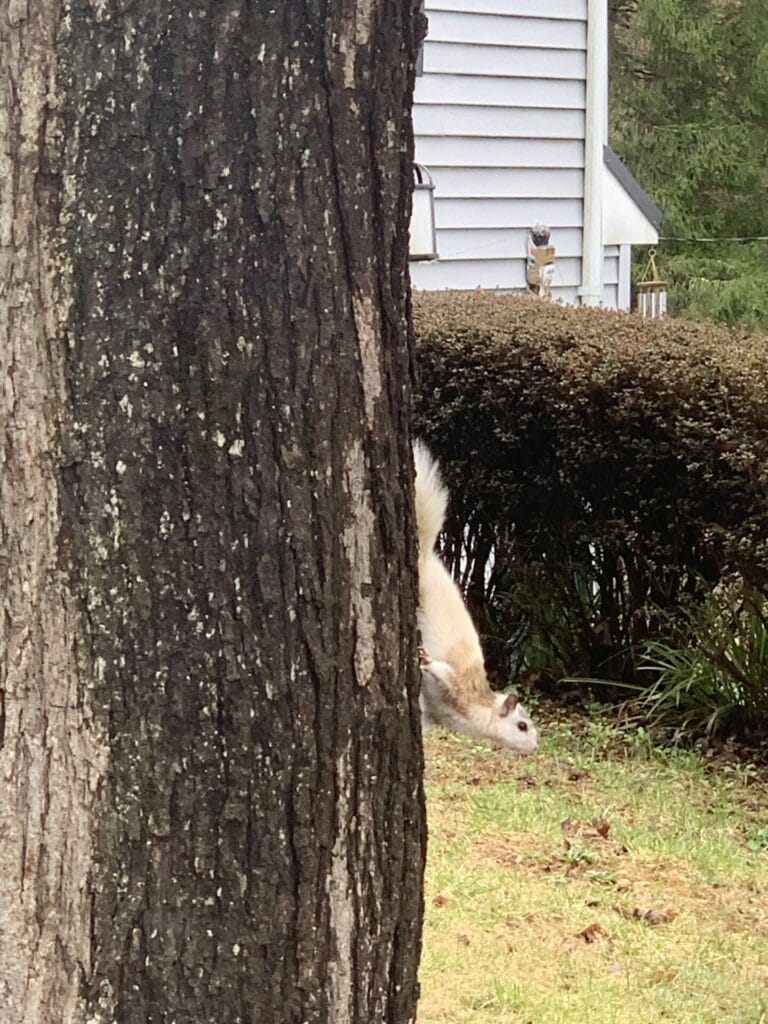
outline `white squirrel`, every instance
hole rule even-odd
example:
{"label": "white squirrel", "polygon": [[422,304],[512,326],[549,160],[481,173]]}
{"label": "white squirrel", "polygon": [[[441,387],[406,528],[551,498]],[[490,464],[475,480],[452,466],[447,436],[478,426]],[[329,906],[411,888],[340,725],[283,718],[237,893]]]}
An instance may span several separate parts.
{"label": "white squirrel", "polygon": [[538,731],[520,703],[517,693],[494,693],[488,684],[480,640],[459,589],[433,548],[446,514],[448,493],[442,481],[438,464],[419,440],[413,445],[416,471],[415,502],[419,544],[419,601],[418,620],[422,645],[420,660],[422,681],[420,700],[423,733],[438,724],[475,738],[486,738],[509,750],[522,754],[532,753],[538,747]]}

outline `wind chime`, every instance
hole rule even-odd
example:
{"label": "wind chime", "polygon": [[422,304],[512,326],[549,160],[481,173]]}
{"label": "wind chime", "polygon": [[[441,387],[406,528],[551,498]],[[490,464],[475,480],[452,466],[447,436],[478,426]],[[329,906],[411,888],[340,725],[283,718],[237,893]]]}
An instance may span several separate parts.
{"label": "wind chime", "polygon": [[648,318],[659,318],[666,314],[667,308],[667,282],[661,279],[655,261],[656,250],[652,247],[649,252],[649,260],[641,280],[637,286],[637,309],[641,316]]}

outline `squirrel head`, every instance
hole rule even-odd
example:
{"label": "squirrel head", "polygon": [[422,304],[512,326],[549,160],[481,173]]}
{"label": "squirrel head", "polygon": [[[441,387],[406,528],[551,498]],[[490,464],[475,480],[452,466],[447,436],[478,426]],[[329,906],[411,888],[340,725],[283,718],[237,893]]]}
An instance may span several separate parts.
{"label": "squirrel head", "polygon": [[512,753],[527,754],[534,752],[538,746],[538,731],[519,700],[518,695],[514,690],[507,694],[493,693],[486,685],[479,695],[476,689],[468,689],[447,663],[431,659],[426,652],[420,651],[423,705],[430,724],[438,723],[472,736],[484,736]]}
{"label": "squirrel head", "polygon": [[520,754],[530,754],[538,748],[538,730],[520,702],[518,695],[514,690],[506,694],[495,694],[489,731],[489,736],[507,750]]}

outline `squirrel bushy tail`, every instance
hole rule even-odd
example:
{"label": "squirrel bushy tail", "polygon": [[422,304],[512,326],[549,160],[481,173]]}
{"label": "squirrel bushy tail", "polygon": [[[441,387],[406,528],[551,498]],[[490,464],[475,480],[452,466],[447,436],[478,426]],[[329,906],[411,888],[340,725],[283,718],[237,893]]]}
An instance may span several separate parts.
{"label": "squirrel bushy tail", "polygon": [[417,440],[414,444],[414,458],[416,471],[415,488],[415,501],[419,546],[419,557],[420,563],[433,551],[437,538],[445,518],[448,500],[448,493],[441,476],[439,466],[422,442]]}

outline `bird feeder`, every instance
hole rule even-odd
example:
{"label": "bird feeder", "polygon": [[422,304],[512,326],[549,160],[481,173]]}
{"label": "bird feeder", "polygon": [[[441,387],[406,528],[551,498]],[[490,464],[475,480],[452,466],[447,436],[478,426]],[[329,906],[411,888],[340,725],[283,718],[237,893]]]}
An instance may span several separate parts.
{"label": "bird feeder", "polygon": [[551,297],[551,288],[555,270],[556,251],[554,246],[550,244],[550,229],[542,224],[537,224],[528,230],[527,241],[526,280],[530,291],[540,296],[547,298]]}
{"label": "bird feeder", "polygon": [[656,249],[651,248],[649,255],[649,261],[643,276],[643,280],[637,284],[637,309],[641,316],[648,318],[659,318],[666,314],[667,308],[667,282],[660,279],[655,260]]}
{"label": "bird feeder", "polygon": [[414,186],[410,227],[409,258],[412,262],[438,259],[435,221],[434,198],[434,184],[428,170],[422,165],[414,162]]}

